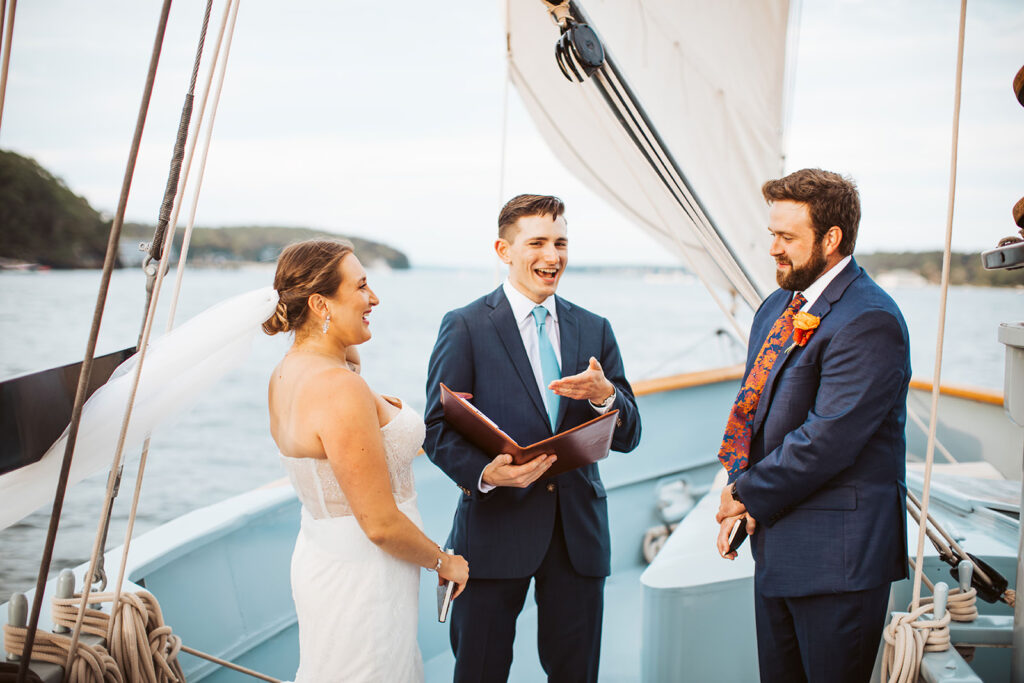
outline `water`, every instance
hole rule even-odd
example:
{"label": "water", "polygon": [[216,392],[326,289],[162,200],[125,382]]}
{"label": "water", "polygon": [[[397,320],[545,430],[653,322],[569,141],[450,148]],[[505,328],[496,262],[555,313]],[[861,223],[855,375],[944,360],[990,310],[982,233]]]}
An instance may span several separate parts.
{"label": "water", "polygon": [[[285,476],[268,433],[265,393],[268,374],[288,347],[288,338],[259,336],[249,359],[192,407],[154,433],[136,525],[136,535],[195,508],[213,503]],[[618,338],[629,377],[638,379],[740,362],[742,351],[724,335],[714,334],[727,323],[698,283],[681,278],[652,277],[629,273],[603,274],[570,271],[559,289],[566,297],[609,318]],[[370,282],[382,302],[370,318],[374,339],[361,347],[364,377],[376,390],[405,398],[416,410],[423,411],[426,366],[442,314],[491,290],[496,285],[492,270],[415,269],[408,271],[370,272]],[[98,270],[36,273],[0,273],[0,379],[82,359],[99,281]],[[1024,317],[1024,291],[960,287],[950,289],[943,381],[1002,389],[1003,347],[995,340],[998,322]],[[50,575],[89,559],[107,476],[103,471],[68,491]],[[34,584],[49,517],[49,505],[0,534],[0,601]],[[102,353],[135,344],[142,315],[143,277],[136,269],[115,272],[97,348]],[[230,270],[193,270],[186,277],[177,319],[182,321],[222,299],[272,282],[271,266]],[[933,371],[939,295],[937,286],[892,290],[909,323],[915,375],[929,378]],[[122,544],[138,460],[137,454],[129,460],[106,547]],[[166,306],[162,306],[157,330],[166,325]]]}

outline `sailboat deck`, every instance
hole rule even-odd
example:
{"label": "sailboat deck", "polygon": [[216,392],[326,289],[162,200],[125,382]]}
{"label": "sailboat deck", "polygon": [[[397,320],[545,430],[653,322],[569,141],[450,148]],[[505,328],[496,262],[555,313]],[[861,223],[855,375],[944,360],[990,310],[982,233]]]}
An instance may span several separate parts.
{"label": "sailboat deck", "polygon": [[[600,681],[610,683],[622,683],[640,680],[641,655],[642,587],[639,577],[646,567],[639,567],[618,571],[606,582],[600,669]],[[518,619],[513,661],[509,678],[511,682],[533,682],[547,679],[537,656],[537,614],[532,587],[523,611]],[[424,662],[425,680],[429,682],[452,681],[454,669],[454,658],[449,650]]]}

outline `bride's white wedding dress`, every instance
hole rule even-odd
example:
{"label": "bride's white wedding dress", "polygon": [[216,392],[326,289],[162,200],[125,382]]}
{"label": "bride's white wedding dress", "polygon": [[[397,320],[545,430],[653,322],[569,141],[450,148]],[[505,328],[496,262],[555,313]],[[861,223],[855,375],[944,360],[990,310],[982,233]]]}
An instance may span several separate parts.
{"label": "bride's white wedding dress", "polygon": [[[423,680],[423,664],[417,641],[418,601],[420,567],[389,555],[369,540],[361,529],[326,459],[280,457],[302,504],[301,526],[291,562],[292,591],[298,617],[300,662],[294,683],[357,682],[402,682]],[[394,498],[400,510],[422,529],[422,522],[417,509],[412,462],[424,440],[425,431],[421,416],[403,404],[399,412],[381,429]]]}

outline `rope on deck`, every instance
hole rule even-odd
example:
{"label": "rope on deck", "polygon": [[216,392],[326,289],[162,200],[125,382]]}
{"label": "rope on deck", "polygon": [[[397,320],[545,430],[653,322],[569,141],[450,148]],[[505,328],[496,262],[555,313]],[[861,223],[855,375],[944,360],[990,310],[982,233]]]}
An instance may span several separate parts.
{"label": "rope on deck", "polygon": [[922,659],[925,652],[947,651],[950,643],[948,626],[951,620],[951,614],[947,611],[941,620],[921,618],[933,611],[933,605],[927,605],[905,614],[894,616],[883,632],[885,644],[882,666],[882,679],[891,683],[916,683]]}
{"label": "rope on deck", "polygon": [[[117,600],[120,604],[113,617],[101,609],[85,608],[80,619],[79,614],[81,593],[65,598],[54,598],[52,604],[53,624],[70,629],[79,623],[81,632],[107,639],[99,643],[89,644],[62,634],[36,631],[33,660],[64,666],[73,648],[75,653],[65,679],[71,683],[185,683],[185,677],[177,656],[182,651],[269,683],[282,683],[277,679],[184,645],[181,640],[164,621],[157,598],[147,591],[133,593],[92,593],[88,599],[94,603],[111,603]],[[28,628],[4,624],[5,649],[12,655],[22,651],[28,635]]]}

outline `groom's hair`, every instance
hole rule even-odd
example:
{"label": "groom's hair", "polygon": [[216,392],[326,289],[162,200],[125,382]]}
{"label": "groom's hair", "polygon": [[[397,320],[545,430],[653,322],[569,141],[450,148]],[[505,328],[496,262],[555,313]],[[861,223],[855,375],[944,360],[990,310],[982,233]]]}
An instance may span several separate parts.
{"label": "groom's hair", "polygon": [[514,197],[505,204],[499,213],[498,222],[498,237],[511,242],[515,238],[516,222],[522,217],[550,215],[553,220],[565,214],[565,204],[561,199],[555,196],[545,195],[521,194]]}
{"label": "groom's hair", "polygon": [[852,178],[842,176],[836,173],[819,169],[802,169],[780,179],[767,181],[762,188],[762,194],[769,203],[782,200],[788,200],[807,204],[818,243],[832,226],[838,226],[842,231],[842,238],[838,247],[839,253],[843,256],[851,255],[854,249],[861,212],[858,190]]}

